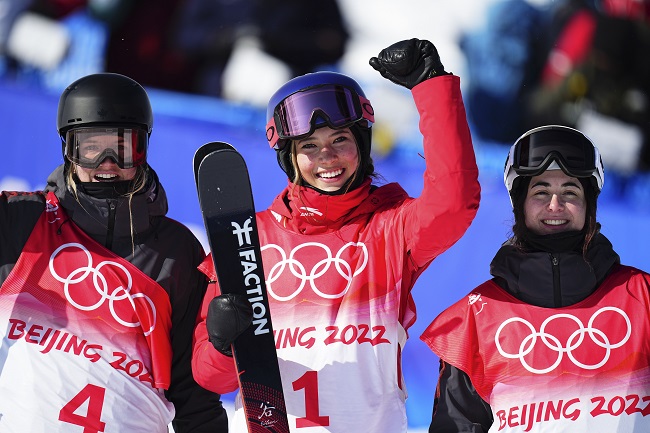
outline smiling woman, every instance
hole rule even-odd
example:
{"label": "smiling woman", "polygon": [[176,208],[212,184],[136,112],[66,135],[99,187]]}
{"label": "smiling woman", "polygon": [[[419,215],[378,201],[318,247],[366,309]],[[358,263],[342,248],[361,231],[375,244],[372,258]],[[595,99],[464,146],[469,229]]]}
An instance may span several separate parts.
{"label": "smiling woman", "polygon": [[[582,250],[585,254],[591,241],[600,230],[596,218],[597,200],[604,184],[604,171],[600,154],[589,138],[579,131],[569,127],[557,125],[547,125],[530,130],[521,136],[510,149],[504,171],[504,182],[510,196],[515,218],[512,244],[523,250],[539,236],[555,234],[555,236],[567,238],[577,233]],[[549,220],[566,220],[567,224],[544,223],[544,219]]]}
{"label": "smiling woman", "polygon": [[[374,185],[375,173],[370,150],[374,110],[357,82],[349,76],[331,72],[318,72],[299,76],[285,83],[268,101],[266,137],[288,182],[269,208],[256,214],[282,383],[291,433],[309,427],[324,432],[405,433],[407,429],[405,403],[406,395],[401,364],[406,331],[416,320],[411,290],[421,273],[464,234],[476,214],[479,198],[478,172],[461,95],[459,78],[445,72],[435,47],[429,41],[413,39],[395,43],[370,60],[370,65],[393,82],[410,89],[421,114],[420,123],[425,159],[424,188],[419,198],[410,197],[399,184]],[[251,323],[252,314],[232,294],[221,294],[211,258],[206,260],[202,268],[214,283],[209,286],[196,330],[193,364],[194,377],[202,386],[217,392],[232,392],[239,386],[229,344]],[[233,431],[245,431],[245,413],[240,403],[234,414]]]}
{"label": "smiling woman", "polygon": [[[163,433],[171,422],[177,433],[187,433],[205,429],[218,433],[227,431],[227,417],[218,396],[203,389],[192,380],[190,355],[193,327],[208,282],[197,268],[205,256],[202,246],[188,228],[167,217],[168,197],[155,171],[148,165],[146,149],[153,122],[151,104],[143,87],[127,76],[104,73],[82,77],[68,86],[59,99],[58,126],[64,163],[52,171],[42,192],[0,192],[0,341],[11,341],[12,349],[0,351],[0,402],[2,431],[63,431],[84,427],[96,430]],[[29,340],[41,334],[41,346]],[[25,376],[25,365],[30,365],[31,374]],[[50,387],[50,378],[61,386]]]}
{"label": "smiling woman", "polygon": [[585,226],[586,201],[584,188],[578,179],[569,176],[560,170],[548,170],[543,173],[531,178],[524,204],[525,226],[538,236],[572,230],[579,231]]}
{"label": "smiling woman", "polygon": [[333,129],[329,127],[322,127],[313,132],[308,138],[296,141],[292,145],[293,157],[298,168],[297,172],[302,180],[316,189],[326,192],[334,192],[340,190],[354,175],[359,165],[359,155],[357,142],[350,128],[340,129]]}
{"label": "smiling woman", "polygon": [[371,155],[371,128],[374,121],[374,109],[357,82],[348,76],[330,72],[319,72],[296,77],[285,84],[271,96],[267,110],[267,139],[271,147],[277,151],[278,162],[294,185],[306,187],[328,195],[339,195],[355,189],[367,178],[376,176]]}
{"label": "smiling woman", "polygon": [[[440,358],[439,379],[429,432],[465,431],[470,432],[507,431],[542,431],[637,432],[648,431],[650,423],[640,410],[612,410],[611,401],[624,394],[629,401],[647,400],[650,381],[650,349],[647,344],[650,333],[650,274],[622,264],[610,241],[601,233],[596,217],[597,200],[604,182],[604,171],[598,150],[582,132],[565,126],[549,125],[528,131],[511,146],[504,172],[504,182],[510,195],[515,221],[512,238],[502,245],[489,266],[492,277],[439,315],[421,337]],[[552,415],[549,407],[559,408]],[[603,409],[609,401],[609,412]]]}

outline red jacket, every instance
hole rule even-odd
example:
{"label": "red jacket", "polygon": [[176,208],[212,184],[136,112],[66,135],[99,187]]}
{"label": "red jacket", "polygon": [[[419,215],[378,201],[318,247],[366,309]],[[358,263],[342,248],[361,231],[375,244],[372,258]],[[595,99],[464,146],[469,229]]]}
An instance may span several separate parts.
{"label": "red jacket", "polygon": [[515,432],[579,431],[584,432],[647,432],[650,425],[647,415],[650,381],[650,345],[647,338],[650,333],[650,275],[632,267],[615,265],[613,270],[592,294],[573,305],[556,308],[538,307],[516,298],[490,279],[440,314],[423,333],[421,339],[445,362],[467,373],[476,391],[490,406],[494,419],[490,431]]}
{"label": "red jacket", "polygon": [[[420,128],[424,136],[424,153],[426,165],[422,195],[412,199],[396,182],[378,188],[370,185],[369,179],[360,187],[344,195],[332,196],[290,184],[276,199],[269,209],[256,213],[266,282],[288,413],[298,418],[303,414],[307,391],[301,385],[307,372],[318,372],[319,414],[329,418],[329,431],[406,431],[404,392],[401,380],[400,354],[407,337],[406,330],[416,321],[415,307],[410,292],[417,278],[437,256],[449,248],[466,232],[478,209],[480,192],[476,162],[460,90],[460,79],[455,76],[444,76],[425,81],[411,90],[420,114]],[[209,342],[205,322],[208,304],[220,292],[214,283],[208,290],[195,332],[193,367],[195,379],[204,387],[221,393],[232,392],[238,385],[233,360],[216,351]],[[209,256],[202,266],[205,273],[215,279],[212,263]],[[356,408],[346,415],[340,408],[348,404]]]}

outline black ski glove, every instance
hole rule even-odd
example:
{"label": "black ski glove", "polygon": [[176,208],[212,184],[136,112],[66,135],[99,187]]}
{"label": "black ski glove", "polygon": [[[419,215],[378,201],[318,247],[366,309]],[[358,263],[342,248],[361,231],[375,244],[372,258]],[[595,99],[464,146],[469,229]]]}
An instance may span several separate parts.
{"label": "black ski glove", "polygon": [[249,327],[252,322],[253,312],[251,305],[245,296],[237,294],[221,294],[210,301],[207,314],[206,323],[209,339],[213,346],[221,353],[227,356],[232,356],[231,344],[239,335]]}
{"label": "black ski glove", "polygon": [[395,83],[410,89],[425,80],[434,77],[442,75],[450,75],[444,69],[435,46],[428,40],[415,39],[400,41],[382,50],[377,57],[372,57],[369,62],[372,67],[379,72],[382,76]]}

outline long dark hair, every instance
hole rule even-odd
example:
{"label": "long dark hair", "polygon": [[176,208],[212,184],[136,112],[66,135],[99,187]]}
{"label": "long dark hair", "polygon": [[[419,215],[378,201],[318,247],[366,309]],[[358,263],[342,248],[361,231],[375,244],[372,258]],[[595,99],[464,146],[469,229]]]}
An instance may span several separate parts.
{"label": "long dark hair", "polygon": [[[357,169],[347,183],[344,188],[340,193],[345,193],[357,187],[368,177],[375,179],[381,178],[381,175],[375,171],[374,163],[370,151],[370,136],[371,132],[370,128],[365,127],[361,127],[357,124],[349,128],[354,137],[357,147],[357,153],[359,160],[359,164]],[[289,163],[291,168],[291,182],[295,185],[302,185],[307,183],[303,181],[297,161],[297,157],[296,140],[290,140],[288,154],[290,159]]]}
{"label": "long dark hair", "polygon": [[[528,249],[527,239],[530,232],[525,223],[524,205],[531,179],[533,179],[529,176],[517,178],[515,185],[512,190],[511,195],[513,207],[514,220],[514,224],[512,228],[512,236],[510,240],[512,245],[523,251]],[[600,225],[597,221],[596,217],[597,213],[597,207],[598,189],[594,187],[589,178],[578,178],[583,187],[586,201],[586,207],[585,224],[583,230],[585,234],[585,239],[581,249],[584,258],[592,240],[600,230]]]}

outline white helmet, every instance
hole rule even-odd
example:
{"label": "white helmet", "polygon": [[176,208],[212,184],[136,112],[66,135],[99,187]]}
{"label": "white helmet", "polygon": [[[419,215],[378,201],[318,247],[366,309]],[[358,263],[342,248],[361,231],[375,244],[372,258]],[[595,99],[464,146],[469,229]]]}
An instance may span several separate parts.
{"label": "white helmet", "polygon": [[529,130],[516,140],[510,150],[504,169],[504,183],[511,197],[519,177],[526,176],[530,177],[538,175],[547,170],[561,169],[566,175],[578,178],[591,178],[592,182],[598,193],[602,190],[604,182],[604,172],[601,155],[590,139],[581,132],[573,128],[559,125],[548,125]]}

